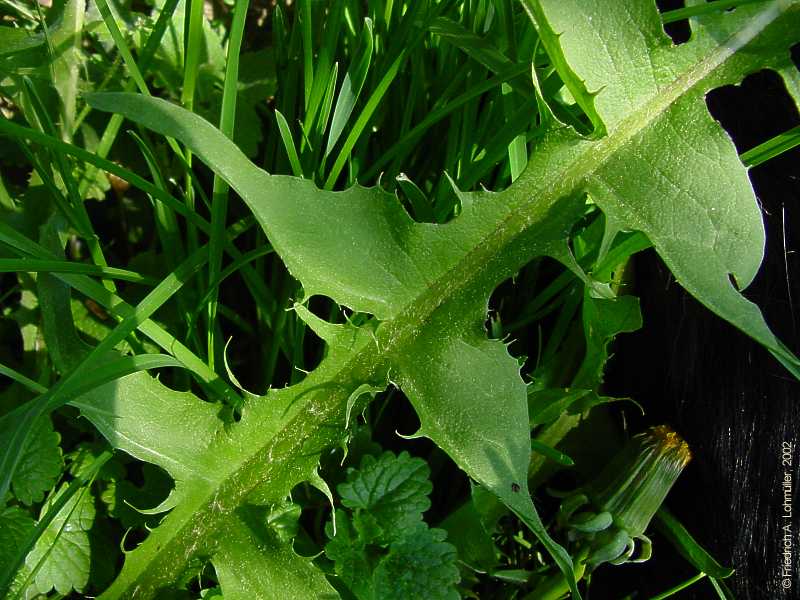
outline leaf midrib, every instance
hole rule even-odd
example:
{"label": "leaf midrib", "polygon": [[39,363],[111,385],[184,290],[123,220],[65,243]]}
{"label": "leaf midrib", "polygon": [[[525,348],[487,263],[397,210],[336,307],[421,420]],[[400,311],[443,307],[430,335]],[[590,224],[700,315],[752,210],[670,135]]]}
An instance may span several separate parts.
{"label": "leaf midrib", "polygon": [[[665,112],[670,105],[690,91],[743,47],[749,43],[793,5],[776,2],[762,11],[744,28],[717,45],[716,50],[700,61],[618,124],[607,137],[593,142],[573,136],[568,142],[578,144],[579,150],[568,164],[536,191],[526,190],[532,176],[528,169],[504,194],[512,198],[515,206],[482,241],[464,255],[461,260],[428,286],[393,320],[381,324],[376,334],[377,349],[367,342],[327,380],[351,384],[356,373],[366,381],[374,380],[392,357],[402,351],[438,310],[446,306],[451,299],[468,290],[481,276],[492,258],[499,255],[522,235],[541,222],[541,218],[562,199],[583,188],[585,180],[620,149]],[[278,445],[291,456],[299,454],[312,435],[323,430],[322,425],[343,413],[348,394],[341,393],[330,396],[322,390],[309,398],[289,421],[264,444],[227,471],[202,497],[191,504],[197,508],[189,512],[178,528],[171,526],[168,541],[135,568],[144,575],[122,578],[142,552],[134,551],[116,582],[102,597],[112,597],[129,592],[133,597],[148,588],[152,592],[178,578],[187,562],[199,551],[207,551],[209,547],[198,540],[212,534],[223,525],[226,514],[238,507],[252,490],[268,481],[273,472],[291,467],[291,459],[262,461]],[[169,564],[168,569],[173,576],[166,579],[148,581],[148,569],[166,550],[174,550],[184,559],[181,565]],[[194,534],[193,552],[179,552],[188,548],[172,548],[188,531]],[[141,550],[158,543],[167,531],[166,523],[151,533]],[[237,485],[246,473],[258,466],[259,476],[245,488]],[[241,424],[234,434],[244,438],[258,431],[254,426]],[[563,138],[555,140],[555,147],[550,148],[546,138],[539,151],[557,153],[564,142]],[[166,519],[187,511],[178,507]],[[223,498],[219,492],[226,489],[236,491]],[[330,443],[336,439],[333,432],[326,437]],[[307,437],[296,435],[300,431],[310,431]],[[217,509],[224,504],[230,507],[225,510]],[[213,453],[215,444],[208,449]]]}

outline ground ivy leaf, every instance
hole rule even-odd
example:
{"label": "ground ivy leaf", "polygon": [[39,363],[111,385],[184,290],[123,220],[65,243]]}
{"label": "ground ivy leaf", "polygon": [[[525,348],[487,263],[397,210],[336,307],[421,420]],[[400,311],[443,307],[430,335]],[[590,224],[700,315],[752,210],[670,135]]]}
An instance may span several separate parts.
{"label": "ground ivy leaf", "polygon": [[[54,431],[49,416],[43,415],[36,421],[28,438],[12,480],[12,489],[16,498],[21,502],[27,505],[39,502],[44,498],[44,494],[51,489],[60,475],[63,467],[63,461],[60,445],[60,435]],[[11,438],[16,421],[12,413],[0,419],[0,447],[4,446]]]}
{"label": "ground ivy leaf", "polygon": [[[35,521],[26,511],[19,507],[13,506],[0,510],[0,565],[10,565],[16,560],[19,549],[26,541],[35,528]],[[15,594],[21,594],[26,578],[30,573],[29,569],[23,564],[17,571],[10,583],[9,596]]]}
{"label": "ground ivy leaf", "polygon": [[372,581],[371,575],[373,567],[368,555],[365,543],[352,526],[345,510],[338,509],[335,514],[337,526],[336,534],[334,537],[330,521],[326,527],[326,532],[331,539],[325,546],[325,555],[334,562],[336,573],[345,585],[359,598],[371,598],[373,594]]}
{"label": "ground ivy leaf", "polygon": [[326,555],[334,562],[337,575],[359,600],[383,600],[389,598],[415,599],[420,598],[448,599],[459,597],[453,585],[459,581],[455,547],[443,541],[447,534],[443,529],[430,530],[422,518],[422,513],[430,507],[428,496],[432,488],[428,479],[429,471],[427,463],[404,452],[397,456],[387,452],[377,458],[366,455],[359,469],[349,470],[348,481],[337,486],[343,504],[352,510],[352,522],[344,510],[336,510],[337,533],[334,537],[332,523],[327,523],[326,532],[332,538],[325,548]]}
{"label": "ground ivy leaf", "polygon": [[390,452],[386,452],[378,458],[368,455],[363,458],[359,470],[349,470],[347,481],[336,486],[343,505],[349,508],[367,511],[374,520],[374,524],[383,531],[387,541],[403,533],[406,528],[411,527],[422,520],[422,515],[431,505],[428,496],[432,490],[432,485],[428,479],[430,471],[426,462],[420,458],[411,456],[405,451],[396,456]]}
{"label": "ground ivy leaf", "polygon": [[[27,569],[34,570],[39,565],[34,579],[33,588],[41,594],[47,594],[53,589],[64,596],[73,590],[82,591],[89,581],[91,562],[89,533],[95,518],[94,500],[89,488],[84,488],[78,492],[66,503],[44,531],[27,557],[25,562]],[[42,507],[42,517],[58,496],[66,490],[66,486],[62,486]]]}
{"label": "ground ivy leaf", "polygon": [[21,546],[25,539],[33,530],[35,526],[34,520],[26,511],[19,507],[15,506],[11,506],[0,510],[0,564],[7,564],[16,558],[17,548]]}
{"label": "ground ivy leaf", "polygon": [[373,574],[374,600],[458,600],[460,596],[454,585],[460,580],[456,559],[455,547],[443,541],[446,537],[446,532],[440,529],[431,529],[421,526],[407,532],[401,539],[391,545],[390,553],[380,561]]}

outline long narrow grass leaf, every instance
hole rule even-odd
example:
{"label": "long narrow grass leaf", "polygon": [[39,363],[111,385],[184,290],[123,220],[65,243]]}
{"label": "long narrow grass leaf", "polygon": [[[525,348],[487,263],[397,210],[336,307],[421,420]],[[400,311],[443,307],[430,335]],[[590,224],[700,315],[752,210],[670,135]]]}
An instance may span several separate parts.
{"label": "long narrow grass leaf", "polygon": [[19,272],[72,273],[83,274],[125,281],[147,285],[155,285],[159,282],[153,278],[128,270],[110,267],[104,267],[82,263],[71,262],[28,259],[10,259],[0,258],[0,273]]}
{"label": "long narrow grass leaf", "polygon": [[800,126],[797,127],[778,135],[755,147],[741,154],[740,157],[743,163],[748,166],[757,166],[771,159],[800,145]]}
{"label": "long narrow grass leaf", "polygon": [[46,392],[48,389],[40,384],[6,365],[0,364],[0,375],[3,375],[19,383],[34,393],[41,394]]}
{"label": "long narrow grass leaf", "polygon": [[341,88],[338,95],[329,132],[324,156],[326,157],[330,154],[344,129],[357,102],[367,76],[371,62],[374,48],[372,22],[370,18],[365,18],[358,48],[345,75]]}
{"label": "long narrow grass leaf", "polygon": [[[232,140],[234,131],[239,73],[239,58],[249,4],[249,0],[237,0],[230,32],[220,120],[220,131]],[[228,184],[215,173],[212,189],[211,230],[209,240],[209,282],[215,281],[219,276],[225,244],[228,197]],[[213,370],[215,366],[215,336],[217,295],[215,286],[210,288],[212,292],[208,299],[207,324],[207,353],[209,368]]]}
{"label": "long narrow grass leaf", "polygon": [[130,74],[137,87],[142,94],[149,95],[149,89],[121,31],[120,30],[106,0],[96,0],[96,4],[105,24],[115,43],[120,54],[121,55]]}
{"label": "long narrow grass leaf", "polygon": [[276,109],[275,116],[278,126],[281,138],[288,157],[294,175],[298,177],[303,177],[304,175],[300,161],[288,123],[282,113]]}

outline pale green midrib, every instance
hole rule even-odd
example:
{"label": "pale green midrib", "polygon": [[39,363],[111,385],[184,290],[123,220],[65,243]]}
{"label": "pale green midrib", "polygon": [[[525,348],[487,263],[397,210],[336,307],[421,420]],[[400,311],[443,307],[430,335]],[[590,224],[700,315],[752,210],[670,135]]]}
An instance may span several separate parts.
{"label": "pale green midrib", "polygon": [[[149,566],[158,560],[160,556],[173,550],[173,543],[188,529],[194,531],[198,521],[204,521],[204,536],[212,535],[224,522],[226,517],[241,504],[248,494],[269,479],[272,471],[288,468],[289,461],[271,461],[265,460],[276,446],[281,445],[281,455],[298,456],[309,438],[297,434],[304,429],[321,430],[321,425],[334,419],[337,412],[341,412],[349,394],[342,393],[318,402],[316,407],[311,405],[326,392],[321,392],[310,396],[297,410],[294,416],[265,443],[207,486],[201,488],[202,497],[192,499],[194,508],[177,527],[169,523],[171,534],[166,542],[160,545],[158,551],[152,554],[144,561],[136,561],[137,573],[127,573],[125,569],[133,566],[127,561],[120,576],[100,598],[130,597],[140,590],[154,591],[175,581],[182,572],[182,567],[192,558],[192,554],[178,553],[185,559],[182,565],[171,565],[173,578],[147,581]],[[356,371],[358,359],[363,357],[377,369],[380,362],[374,360],[375,354],[370,342],[368,350],[355,353],[328,381],[336,380],[340,374]],[[237,482],[250,467],[260,464],[267,466],[260,471],[260,478],[246,488],[236,486]],[[156,528],[145,542],[149,545],[159,544],[159,532],[167,529]],[[255,428],[252,426],[238,430],[239,437],[252,437]],[[239,491],[227,497],[218,493],[226,488]],[[185,503],[191,501],[188,497],[182,501],[184,507],[173,509],[183,514],[187,513]],[[209,545],[199,544],[194,552],[208,552]],[[222,512],[214,507],[224,505],[230,507]],[[208,451],[212,453],[218,448],[212,443]],[[331,442],[335,439],[333,431],[329,437]],[[318,422],[312,427],[307,426],[314,421]],[[123,589],[118,591],[114,589],[122,585]],[[288,440],[290,445],[282,445]]]}
{"label": "pale green midrib", "polygon": [[[630,116],[623,120],[608,137],[587,144],[559,175],[551,178],[557,184],[536,190],[525,190],[525,184],[531,178],[524,173],[506,193],[528,198],[518,209],[511,211],[485,239],[416,297],[393,321],[384,323],[379,330],[379,337],[384,343],[377,351],[371,344],[354,354],[329,380],[349,381],[348,373],[353,373],[360,364],[371,363],[374,371],[403,349],[438,309],[461,290],[467,290],[481,274],[488,262],[483,256],[495,257],[538,222],[532,217],[543,215],[561,199],[582,188],[585,178],[607,161],[619,149],[666,111],[670,105],[693,88],[794,5],[784,4],[781,11],[777,2],[759,14],[759,18],[720,44],[717,49],[653,97]],[[305,410],[317,399],[318,393],[307,400],[291,421],[273,435],[270,440],[226,472],[215,489],[233,487],[239,475],[277,444],[283,441],[282,434],[291,439],[294,423],[310,411]],[[313,416],[318,428],[341,409],[347,398],[345,394],[322,402]],[[212,493],[195,503],[198,507],[170,539],[174,540],[178,534],[198,519],[212,517],[213,511],[207,508],[211,503],[205,500],[210,496],[219,497]],[[258,485],[266,481],[273,467],[286,467],[287,461],[276,464],[273,460],[262,472],[262,477],[252,486],[231,498],[241,500]],[[216,513],[218,524],[207,529],[210,534],[223,523],[225,513]],[[130,580],[125,590],[140,587],[137,576]],[[295,437],[292,449],[301,449],[306,440]],[[158,558],[156,553],[141,565],[140,572]],[[426,307],[420,310],[421,300],[429,300]],[[174,570],[175,579],[182,573],[179,567]],[[161,547],[162,552],[171,548],[168,543]],[[301,423],[309,423],[312,419],[301,419]],[[157,535],[157,528],[148,539]],[[173,581],[158,582],[167,585]]]}
{"label": "pale green midrib", "polygon": [[[750,22],[749,26],[718,44],[717,50],[698,62],[670,85],[657,93],[647,102],[620,123],[610,135],[598,141],[585,142],[584,149],[559,173],[548,179],[557,183],[537,190],[525,190],[531,174],[525,173],[506,191],[508,195],[528,198],[520,207],[512,211],[486,236],[455,265],[443,274],[409,304],[391,323],[402,323],[417,312],[420,299],[431,295],[439,301],[428,310],[415,327],[421,326],[434,311],[473,281],[488,261],[480,260],[482,255],[495,256],[536,223],[532,218],[544,214],[561,199],[572,195],[585,187],[585,180],[621,148],[663,114],[678,99],[693,89],[739,50],[752,41],[788,9],[797,7],[794,3],[783,4],[783,10],[778,9],[779,0],[759,14],[759,19]],[[385,348],[387,356],[391,355],[391,348]],[[729,43],[735,39],[739,40],[736,45]]]}
{"label": "pale green midrib", "polygon": [[[737,52],[753,40],[788,10],[797,8],[796,3],[784,3],[777,0],[771,6],[760,12],[757,18],[750,22],[748,27],[735,33],[717,45],[717,49],[702,60],[698,62],[670,85],[659,91],[638,109],[621,121],[607,137],[592,143],[588,150],[597,160],[590,160],[588,169],[580,154],[564,172],[573,176],[567,175],[562,181],[583,181],[585,177],[594,172],[621,147],[663,114],[671,104],[691,90]],[[673,48],[672,52],[692,51],[690,43]],[[523,173],[511,189],[524,186],[527,173]],[[738,42],[735,46],[729,43],[734,40]],[[777,4],[783,4],[782,10]],[[749,31],[750,36],[744,36]]]}

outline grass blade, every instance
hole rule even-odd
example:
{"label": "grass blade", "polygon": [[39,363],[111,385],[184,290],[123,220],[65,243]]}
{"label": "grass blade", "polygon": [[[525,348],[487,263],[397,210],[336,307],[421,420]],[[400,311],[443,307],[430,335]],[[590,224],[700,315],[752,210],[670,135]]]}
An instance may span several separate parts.
{"label": "grass blade", "polygon": [[723,579],[732,575],[735,570],[722,566],[699,545],[684,527],[664,506],[656,513],[655,522],[657,528],[673,545],[678,551],[689,563],[700,571],[718,579]]}
{"label": "grass blade", "polygon": [[[205,362],[198,357],[181,342],[153,321],[146,319],[137,328],[159,346],[172,355],[187,367],[199,382],[233,405],[238,403],[238,394],[228,386],[215,372],[210,370]],[[135,308],[93,280],[83,275],[60,273],[53,273],[57,278],[94,301],[118,318],[124,319],[134,314]],[[27,238],[0,221],[0,242],[4,243],[13,251],[19,255],[53,261],[62,260],[35,242]]]}
{"label": "grass blade", "polygon": [[153,278],[128,270],[110,267],[105,267],[61,260],[11,259],[0,258],[0,273],[23,272],[70,273],[90,275],[148,285],[157,285],[158,281]]}
{"label": "grass blade", "polygon": [[[235,7],[228,45],[228,51],[220,120],[220,131],[232,140],[234,131],[239,65],[239,58],[247,13],[250,0],[238,0]],[[228,198],[228,184],[215,173],[213,181],[211,220],[211,229],[209,241],[209,282],[215,281],[220,273],[226,233],[226,222]],[[215,328],[217,300],[217,286],[210,287],[211,293],[208,299],[207,320],[207,353],[209,368],[213,370],[215,366]]]}
{"label": "grass blade", "polygon": [[276,109],[275,116],[278,126],[281,138],[289,159],[293,174],[298,177],[304,177],[303,171],[297,151],[293,140],[291,131],[285,118],[281,112]]}
{"label": "grass blade", "polygon": [[137,64],[133,57],[125,39],[120,30],[113,16],[106,0],[96,0],[97,7],[112,38],[132,78],[140,92],[146,95],[150,95],[148,87]]}
{"label": "grass blade", "polygon": [[703,3],[693,6],[667,11],[662,14],[662,21],[666,24],[697,16],[725,10],[739,6],[761,2],[766,0],[718,0],[710,2]]}
{"label": "grass blade", "polygon": [[333,188],[353,149],[361,134],[364,130],[383,97],[394,80],[405,58],[405,52],[401,52],[390,66],[376,87],[347,137],[325,182],[324,189],[329,190]]}
{"label": "grass blade", "polygon": [[740,157],[744,164],[751,167],[759,165],[771,159],[800,145],[800,126],[797,127],[778,135],[755,147],[741,154]]}
{"label": "grass blade", "polygon": [[47,388],[6,365],[0,364],[0,375],[4,375],[19,383],[31,391],[38,394],[42,394],[46,392]]}
{"label": "grass blade", "polygon": [[372,22],[370,18],[365,18],[358,49],[345,76],[336,102],[324,156],[328,157],[344,129],[357,101],[363,87],[371,62],[374,47]]}
{"label": "grass blade", "polygon": [[[139,66],[142,73],[146,73],[159,46],[179,0],[166,0],[153,29],[140,56]],[[124,118],[120,115],[114,114],[108,121],[96,150],[97,155],[104,158],[109,154]],[[91,166],[86,172],[79,186],[79,192],[81,196],[85,195],[95,175],[97,167]],[[129,79],[123,90],[130,92],[136,87],[135,81]],[[88,110],[92,108],[87,105]]]}

